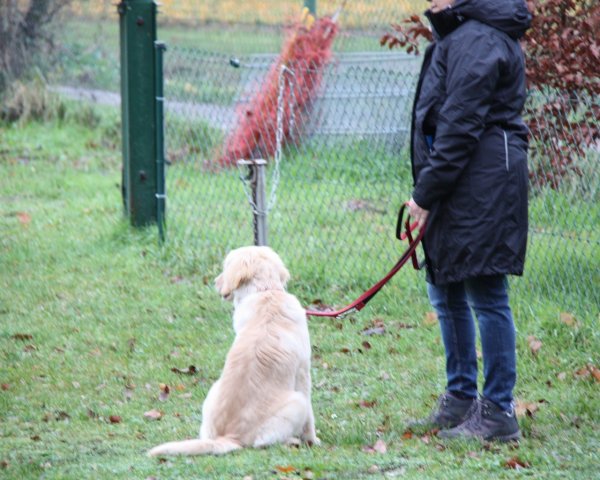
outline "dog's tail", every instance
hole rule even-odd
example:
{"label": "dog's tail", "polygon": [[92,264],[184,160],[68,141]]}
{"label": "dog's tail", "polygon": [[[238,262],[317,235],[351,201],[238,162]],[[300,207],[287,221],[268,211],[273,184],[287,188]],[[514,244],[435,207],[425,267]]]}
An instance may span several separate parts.
{"label": "dog's tail", "polygon": [[241,449],[242,445],[236,441],[226,437],[219,437],[215,439],[194,439],[181,441],[177,441],[165,443],[153,448],[148,452],[148,456],[175,455],[221,455],[236,450]]}

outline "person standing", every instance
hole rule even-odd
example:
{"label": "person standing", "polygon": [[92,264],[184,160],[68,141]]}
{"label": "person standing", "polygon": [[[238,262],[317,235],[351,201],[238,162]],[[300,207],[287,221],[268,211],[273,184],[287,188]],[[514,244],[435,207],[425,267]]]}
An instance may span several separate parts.
{"label": "person standing", "polygon": [[[507,291],[507,274],[523,275],[528,227],[528,174],[527,167],[528,131],[521,117],[526,95],[524,60],[519,40],[530,26],[531,17],[524,0],[431,0],[431,6],[427,13],[435,38],[426,50],[413,107],[411,153],[414,188],[408,206],[411,215],[425,231],[423,245],[426,260],[427,288],[430,301],[438,316],[445,351],[447,386],[429,418],[410,424],[441,429],[438,435],[443,438],[481,438],[486,440],[511,441],[521,438],[513,402],[513,391],[516,381],[516,352],[515,329]],[[484,386],[479,397],[477,383],[476,330],[472,312],[476,315],[482,346]]]}

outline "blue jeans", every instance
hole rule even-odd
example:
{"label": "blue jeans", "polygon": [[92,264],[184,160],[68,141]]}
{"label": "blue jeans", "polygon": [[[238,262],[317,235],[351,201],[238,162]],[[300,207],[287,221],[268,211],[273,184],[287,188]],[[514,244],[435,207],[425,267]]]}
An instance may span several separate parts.
{"label": "blue jeans", "polygon": [[478,322],[482,348],[484,381],[483,396],[492,401],[505,411],[512,410],[513,391],[516,381],[516,356],[515,329],[508,298],[506,275],[471,278],[460,282],[437,286],[428,283],[428,292],[431,303],[437,313],[446,354],[447,390],[464,397],[475,398],[477,394],[477,380],[478,370],[476,352],[476,331],[471,309],[474,311]]}

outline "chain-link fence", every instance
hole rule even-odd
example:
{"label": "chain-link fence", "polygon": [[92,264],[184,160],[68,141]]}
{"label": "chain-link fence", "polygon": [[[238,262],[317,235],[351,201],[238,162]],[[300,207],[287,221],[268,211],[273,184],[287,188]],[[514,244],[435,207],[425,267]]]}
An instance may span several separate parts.
{"label": "chain-link fence", "polygon": [[[286,258],[293,269],[305,272],[306,280],[331,278],[346,288],[365,287],[375,282],[395,261],[402,248],[392,236],[396,212],[402,201],[411,195],[408,141],[412,101],[419,64],[413,57],[391,52],[337,54],[325,71],[308,116],[304,111],[293,115],[282,113],[282,105],[263,106],[272,112],[271,124],[264,123],[260,128],[277,132],[277,110],[290,127],[286,143],[268,146],[277,135],[246,136],[252,156],[268,158],[267,180],[268,242]],[[246,114],[253,114],[251,101],[263,92],[276,57],[261,55],[234,58],[222,55],[200,53],[171,47],[165,66],[168,157],[169,239],[184,242],[201,252],[203,260],[217,263],[228,249],[253,242],[251,194],[247,168],[225,158],[223,151]],[[539,291],[568,302],[584,298],[599,304],[599,198],[598,145],[590,145],[577,151],[577,167],[569,171],[557,189],[545,181],[545,159],[558,159],[565,153],[531,138],[530,236],[526,277],[513,282],[516,288]],[[525,116],[536,115],[536,106],[555,101],[550,92],[531,91]],[[580,97],[570,115],[597,112],[597,99]],[[283,76],[291,87],[305,65],[297,65],[298,71]],[[270,100],[281,101],[281,95]],[[594,114],[588,120],[596,123]]]}
{"label": "chain-link fence", "polygon": [[[159,19],[170,36],[165,61],[167,176],[167,243],[177,255],[182,255],[206,269],[216,269],[230,248],[254,242],[251,182],[248,166],[237,166],[237,158],[266,158],[267,240],[286,260],[296,280],[310,289],[312,285],[333,285],[342,292],[367,288],[389,270],[404,247],[394,239],[395,216],[402,201],[410,197],[411,181],[408,140],[410,115],[420,58],[380,48],[379,37],[408,13],[422,10],[427,2],[385,2],[348,2],[340,20],[341,28],[332,46],[333,57],[316,75],[307,103],[298,94],[313,65],[296,61],[284,75],[276,63],[283,39],[280,26],[298,16],[303,2],[274,2],[265,13],[255,7],[252,14],[240,12],[242,2],[163,2]],[[562,106],[562,117],[532,133],[530,156],[530,231],[525,277],[513,280],[513,288],[557,299],[566,309],[588,303],[595,312],[600,302],[600,172],[598,165],[600,147],[597,142],[576,141],[570,131],[598,124],[598,98],[572,95]],[[525,114],[532,125],[545,113],[541,106],[559,102],[556,91],[530,91]],[[202,49],[197,48],[184,30],[175,34],[177,22],[197,26],[203,37]],[[319,13],[333,13],[341,2],[330,0],[317,2]],[[216,40],[213,44],[204,42],[212,34]],[[418,274],[406,273],[408,283]],[[255,109],[262,95],[261,109]]]}

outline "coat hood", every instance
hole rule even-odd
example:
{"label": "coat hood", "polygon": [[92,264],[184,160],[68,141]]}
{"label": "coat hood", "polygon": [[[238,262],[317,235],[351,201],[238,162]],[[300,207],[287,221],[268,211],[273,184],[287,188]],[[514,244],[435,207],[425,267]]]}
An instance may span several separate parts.
{"label": "coat hood", "polygon": [[528,9],[524,0],[457,0],[452,8],[456,15],[464,17],[466,19],[473,19],[497,29],[516,39],[521,38],[530,26],[532,17]]}

